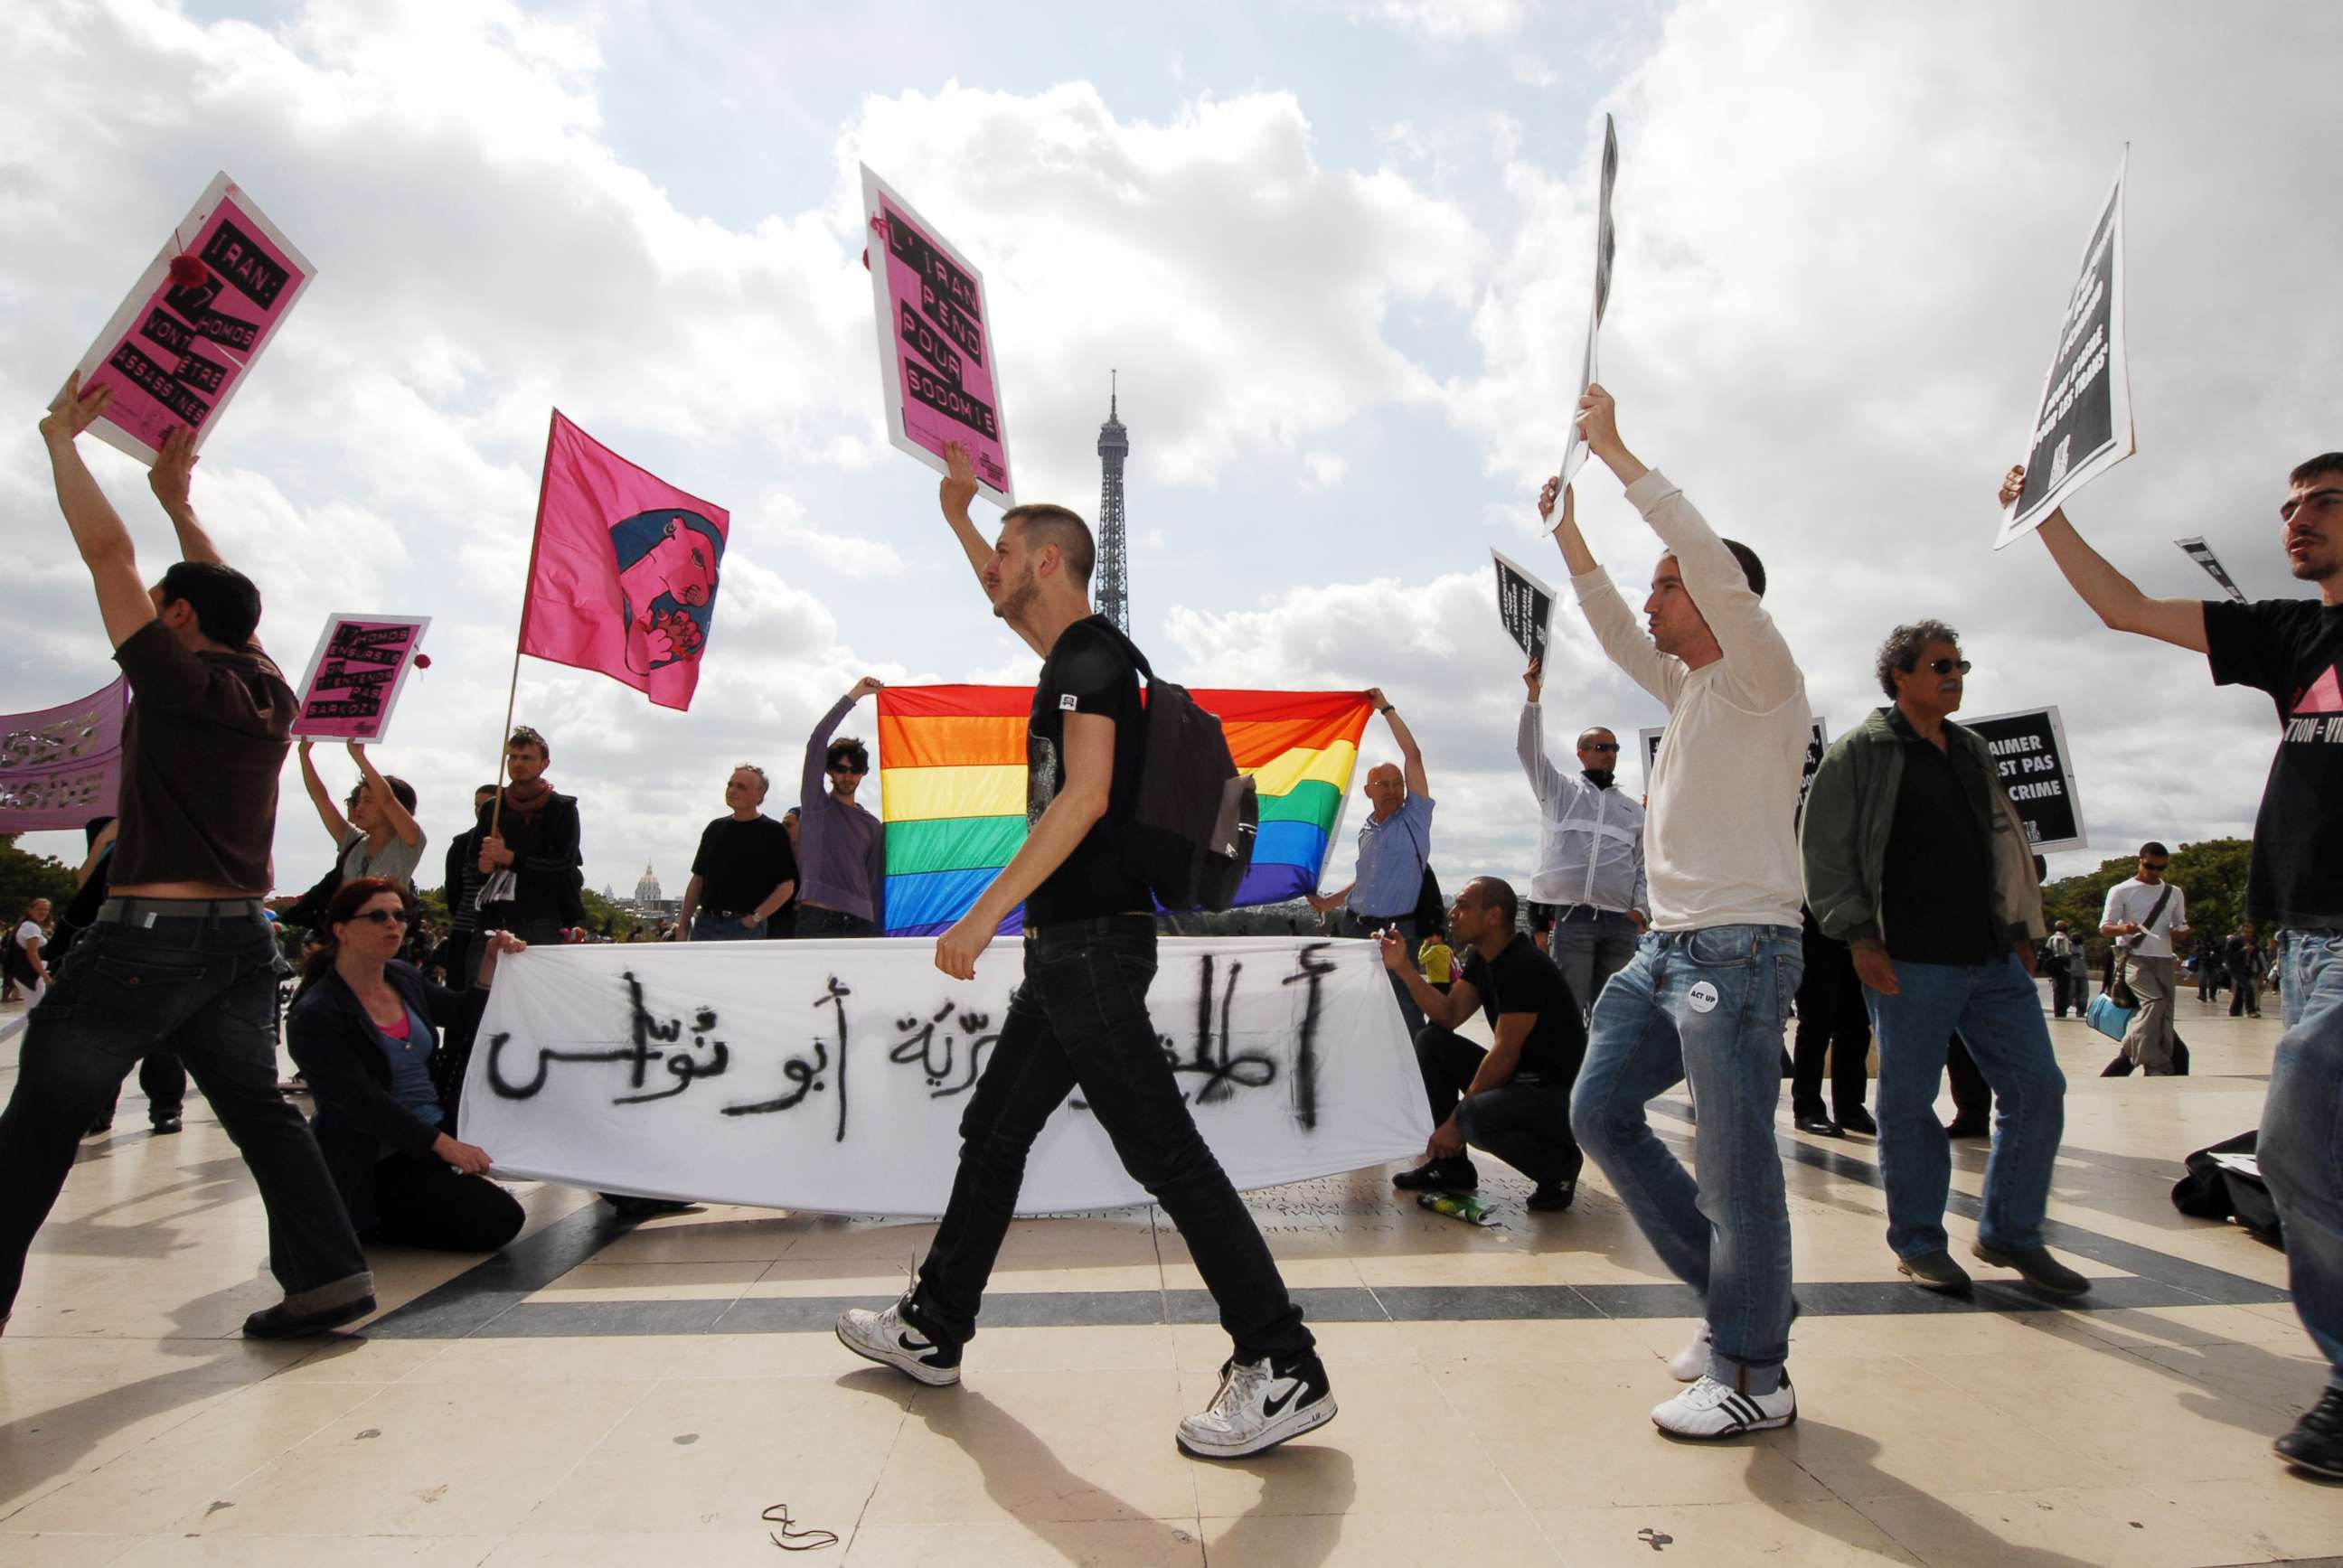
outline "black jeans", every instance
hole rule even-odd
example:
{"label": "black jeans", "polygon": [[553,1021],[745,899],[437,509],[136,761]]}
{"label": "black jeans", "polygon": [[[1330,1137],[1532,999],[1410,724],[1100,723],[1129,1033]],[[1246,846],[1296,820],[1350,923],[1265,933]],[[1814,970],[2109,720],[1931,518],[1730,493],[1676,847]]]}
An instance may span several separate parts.
{"label": "black jeans", "polygon": [[[188,1077],[176,1051],[166,1048],[150,1050],[137,1064],[139,1089],[147,1100],[149,1121],[182,1114]],[[122,1083],[117,1081],[114,1095],[108,1100],[102,1118],[110,1121],[117,1111]]]}
{"label": "black jeans", "polygon": [[802,904],[798,911],[794,934],[799,938],[866,938],[882,934],[871,920],[843,911]]}
{"label": "black jeans", "polygon": [[10,1309],[20,1285],[26,1252],[61,1190],[80,1141],[136,1060],[157,1048],[176,1050],[253,1172],[267,1215],[269,1267],[289,1295],[364,1272],[367,1261],[316,1143],[300,1114],[277,1091],[275,942],[266,918],[250,913],[101,921],[76,941],[72,967],[28,1019],[15,1091],[0,1121],[0,1314]]}
{"label": "black jeans", "polygon": [[1991,1125],[1995,1101],[1993,1091],[1957,1031],[1948,1039],[1946,1076],[1958,1122],[1972,1125]]}
{"label": "black jeans", "polygon": [[[1795,996],[1797,1020],[1795,1033],[1792,1101],[1794,1116],[1834,1119],[1864,1108],[1866,1098],[1870,1023],[1863,990],[1847,944],[1831,940],[1810,930],[1802,940],[1805,965]],[[1827,1058],[1833,1111],[1825,1112],[1821,1091]]]}
{"label": "black jeans", "polygon": [[487,1177],[462,1173],[435,1156],[414,1158],[393,1154],[377,1162],[375,1174],[377,1222],[371,1236],[382,1241],[416,1248],[462,1252],[493,1252],[506,1246],[521,1229],[526,1218],[521,1203]]}
{"label": "black jeans", "polygon": [[961,1151],[950,1197],[909,1305],[919,1324],[940,1341],[964,1342],[973,1337],[983,1292],[1014,1211],[1030,1149],[1047,1121],[1077,1086],[1129,1171],[1153,1197],[1179,1229],[1242,1360],[1307,1352],[1314,1344],[1253,1219],[1194,1125],[1147,1010],[1147,992],[1157,968],[1155,920],[1144,914],[1060,922],[1024,938],[1025,972],[960,1124]]}
{"label": "black jeans", "polygon": [[1577,1181],[1584,1158],[1570,1127],[1570,1099],[1581,1062],[1571,1062],[1566,1079],[1518,1074],[1507,1083],[1460,1101],[1486,1055],[1485,1050],[1465,1037],[1429,1022],[1415,1036],[1414,1046],[1436,1129],[1453,1111],[1468,1144],[1497,1157],[1541,1185]]}

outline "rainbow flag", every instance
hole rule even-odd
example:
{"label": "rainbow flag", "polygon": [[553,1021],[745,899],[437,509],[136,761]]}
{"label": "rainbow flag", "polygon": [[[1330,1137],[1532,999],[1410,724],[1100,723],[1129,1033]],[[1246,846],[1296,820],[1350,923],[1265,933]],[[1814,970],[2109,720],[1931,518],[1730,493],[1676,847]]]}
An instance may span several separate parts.
{"label": "rainbow flag", "polygon": [[[950,685],[887,688],[880,693],[879,759],[886,840],[885,922],[889,935],[940,934],[964,914],[1025,839],[1026,733],[1033,695],[1031,688]],[[1247,905],[1276,902],[1315,889],[1356,760],[1358,746],[1371,710],[1366,694],[1192,689],[1195,702],[1222,719],[1235,765],[1256,779],[1261,823],[1252,864],[1236,901]],[[1001,929],[1021,930],[1021,908]]]}

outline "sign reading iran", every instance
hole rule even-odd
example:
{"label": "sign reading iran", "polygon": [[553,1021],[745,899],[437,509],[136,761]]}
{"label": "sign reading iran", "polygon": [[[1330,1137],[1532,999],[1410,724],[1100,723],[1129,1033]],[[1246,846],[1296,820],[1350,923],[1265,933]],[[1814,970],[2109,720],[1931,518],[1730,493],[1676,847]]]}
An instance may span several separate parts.
{"label": "sign reading iran", "polygon": [[1998,549],[2035,528],[2086,483],[2135,451],[2125,343],[2123,214],[2126,155],[2095,226],[2061,322],[2057,343],[2028,437],[2023,486],[2007,508],[1995,547]]}
{"label": "sign reading iran", "polygon": [[1495,569],[1498,615],[1506,632],[1529,658],[1544,659],[1548,643],[1554,597],[1554,590],[1519,564],[1494,548],[1491,549]]}
{"label": "sign reading iran", "polygon": [[91,818],[116,811],[124,726],[128,699],[127,679],[120,679],[77,701],[41,710],[0,716],[0,833],[82,828]]}
{"label": "sign reading iran", "polygon": [[2058,709],[2048,708],[1977,718],[1959,717],[1957,721],[1984,739],[1996,764],[1997,773],[2026,827],[2034,851],[2042,854],[2086,847],[2087,833]]}
{"label": "sign reading iran", "polygon": [[1005,508],[1014,504],[999,377],[981,274],[868,166],[861,167],[864,206],[871,235],[864,254],[871,273],[884,404],[892,445],[940,472],[948,471],[945,445],[958,441],[969,451],[981,493]]}
{"label": "sign reading iran", "polygon": [[189,427],[198,447],[315,273],[311,265],[240,187],[218,173],[155,256],[78,366],[85,393],[102,386],[114,387],[114,398],[92,431],[102,440],[151,465],[171,429]]}
{"label": "sign reading iran", "polygon": [[300,708],[291,732],[294,738],[365,742],[381,740],[431,618],[384,616],[337,612],[329,616],[298,689]]}
{"label": "sign reading iran", "polygon": [[[932,940],[878,939],[773,943],[573,946],[527,952],[500,963],[464,1084],[460,1136],[491,1151],[498,1173],[652,1196],[855,1214],[938,1215],[951,1188],[968,1099],[998,1041],[1022,966],[1021,943],[995,943],[979,960],[974,982],[954,981],[934,969]],[[1172,1073],[1202,1135],[1240,1190],[1283,1184],[1420,1154],[1431,1131],[1421,1077],[1374,943],[1288,938],[1163,939],[1148,1005]],[[1028,1161],[1018,1212],[1034,1214],[1148,1202],[1077,1091],[1044,1126]]]}

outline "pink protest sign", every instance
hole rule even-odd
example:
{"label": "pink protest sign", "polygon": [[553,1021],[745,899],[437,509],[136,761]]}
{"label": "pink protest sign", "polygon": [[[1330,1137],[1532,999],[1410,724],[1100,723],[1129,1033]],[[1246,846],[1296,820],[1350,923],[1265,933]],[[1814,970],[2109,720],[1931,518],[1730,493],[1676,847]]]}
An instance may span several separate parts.
{"label": "pink protest sign", "polygon": [[151,463],[170,429],[190,427],[199,444],[314,273],[311,264],[225,173],[217,174],[158,252],[78,366],[85,389],[109,385],[115,397],[92,433],[125,452]]}
{"label": "pink protest sign", "polygon": [[865,256],[872,278],[884,401],[893,446],[940,472],[948,468],[942,448],[951,441],[964,445],[973,460],[981,493],[1005,508],[1014,505],[1000,382],[981,274],[866,166],[861,170],[869,227]]}
{"label": "pink protest sign", "polygon": [[371,742],[383,739],[408,669],[417,662],[417,650],[430,617],[411,618],[338,612],[329,617],[299,688],[300,709],[291,731],[294,738]]}
{"label": "pink protest sign", "polygon": [[90,818],[116,813],[128,689],[126,680],[120,679],[76,702],[27,713],[0,716],[0,833],[81,828]]}

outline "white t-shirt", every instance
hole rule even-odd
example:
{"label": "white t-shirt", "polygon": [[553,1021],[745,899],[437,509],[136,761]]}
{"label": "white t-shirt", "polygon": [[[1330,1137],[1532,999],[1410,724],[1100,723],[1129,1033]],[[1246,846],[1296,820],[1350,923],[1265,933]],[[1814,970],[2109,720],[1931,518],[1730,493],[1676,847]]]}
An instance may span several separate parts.
{"label": "white t-shirt", "polygon": [[[37,957],[45,940],[45,934],[37,922],[26,918],[16,930],[12,940],[21,950],[30,944],[29,957]],[[37,1000],[43,990],[42,983],[35,979],[19,982],[21,989],[26,990],[28,1000]]]}
{"label": "white t-shirt", "polygon": [[2150,932],[2127,940],[2127,950],[2135,957],[2171,959],[2175,954],[2168,936],[2169,930],[2186,926],[2184,895],[2177,886],[2167,882],[2149,885],[2134,879],[2118,883],[2108,891],[2101,925],[2145,921],[2168,888],[2170,895]]}
{"label": "white t-shirt", "polygon": [[1572,578],[1576,597],[1606,655],[1629,677],[1669,708],[1667,737],[1650,780],[1643,841],[1652,926],[1665,932],[1745,923],[1800,928],[1803,894],[1795,817],[1812,723],[1803,678],[1782,636],[1724,543],[1673,484],[1653,469],[1625,491],[1676,561],[1684,583],[1725,654],[1698,671],[1658,649],[1601,569]]}

